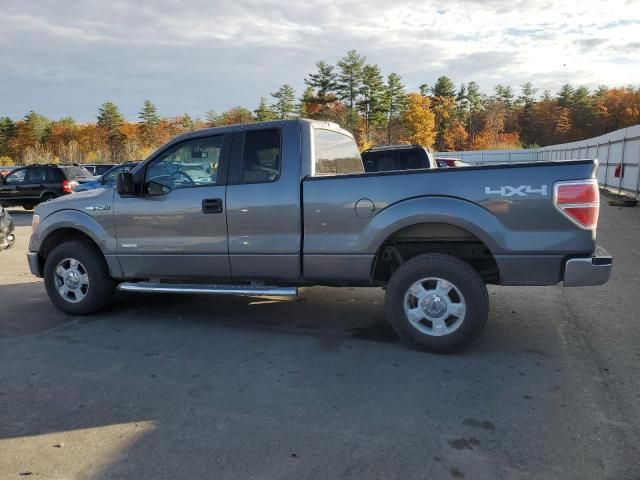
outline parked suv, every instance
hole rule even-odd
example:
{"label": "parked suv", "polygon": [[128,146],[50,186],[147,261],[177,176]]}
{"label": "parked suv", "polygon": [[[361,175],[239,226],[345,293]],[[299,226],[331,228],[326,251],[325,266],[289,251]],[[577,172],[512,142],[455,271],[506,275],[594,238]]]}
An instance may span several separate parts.
{"label": "parked suv", "polygon": [[93,177],[90,172],[79,166],[51,165],[33,165],[17,168],[12,171],[0,180],[0,203],[3,207],[20,206],[28,210],[32,209],[38,204],[71,193],[78,179]]}
{"label": "parked suv", "polygon": [[420,145],[415,144],[413,145],[393,145],[378,147],[374,147],[363,151],[361,155],[364,166],[366,172],[374,172],[397,171],[436,168],[438,167],[429,151]]}

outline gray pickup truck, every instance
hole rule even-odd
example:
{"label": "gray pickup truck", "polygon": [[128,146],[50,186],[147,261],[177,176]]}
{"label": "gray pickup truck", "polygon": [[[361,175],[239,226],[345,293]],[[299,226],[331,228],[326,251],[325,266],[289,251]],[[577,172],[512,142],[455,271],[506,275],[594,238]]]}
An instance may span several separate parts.
{"label": "gray pickup truck", "polygon": [[386,287],[386,316],[400,337],[416,347],[433,352],[450,352],[464,347],[480,333],[487,319],[489,305],[486,284],[587,286],[607,282],[613,259],[595,245],[600,193],[594,177],[596,160],[366,173],[353,135],[331,123],[299,119],[201,130],[175,138],[133,169],[118,176],[117,186],[74,194],[37,206],[28,256],[31,273],[43,277],[50,300],[64,312],[81,315],[96,312],[107,304],[115,288],[131,292],[174,292],[253,295],[297,295],[297,287],[314,285]]}

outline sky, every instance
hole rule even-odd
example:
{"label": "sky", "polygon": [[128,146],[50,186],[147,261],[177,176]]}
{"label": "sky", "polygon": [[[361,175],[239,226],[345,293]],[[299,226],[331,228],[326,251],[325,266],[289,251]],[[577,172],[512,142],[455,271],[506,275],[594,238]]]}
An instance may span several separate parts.
{"label": "sky", "polygon": [[530,80],[540,90],[556,91],[564,82],[594,88],[602,83],[609,86],[640,85],[640,0],[573,1],[469,0],[424,1],[382,0],[237,0],[227,1],[183,0],[124,1],[118,0],[0,0],[0,115],[18,119],[31,109],[54,119],[69,115],[80,121],[94,121],[99,104],[113,100],[129,120],[135,120],[145,98],[153,101],[163,117],[186,113],[203,118],[208,110],[223,111],[239,104],[254,110],[261,96],[269,98],[283,83],[290,83],[301,97],[305,78],[319,59],[333,63],[353,48],[387,73],[398,72],[410,91],[424,83],[432,85],[439,76],[447,75],[457,84],[475,80],[487,94],[498,82],[518,89],[521,84]]}

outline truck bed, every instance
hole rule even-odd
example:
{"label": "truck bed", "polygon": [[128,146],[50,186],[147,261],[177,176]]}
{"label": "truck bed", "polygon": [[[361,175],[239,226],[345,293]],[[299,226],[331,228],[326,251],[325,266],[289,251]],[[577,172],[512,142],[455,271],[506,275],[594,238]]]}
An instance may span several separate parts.
{"label": "truck bed", "polygon": [[553,184],[558,181],[591,178],[597,165],[595,160],[572,160],[557,162],[539,162],[484,166],[474,166],[451,169],[412,170],[327,177],[306,177],[302,183],[303,215],[303,274],[305,279],[322,282],[340,273],[340,280],[349,281],[370,279],[373,261],[381,245],[397,231],[415,223],[452,225],[469,233],[484,243],[494,257],[499,267],[501,284],[554,284],[561,280],[562,261],[567,255],[590,254],[595,249],[595,231],[579,229],[553,206]]}

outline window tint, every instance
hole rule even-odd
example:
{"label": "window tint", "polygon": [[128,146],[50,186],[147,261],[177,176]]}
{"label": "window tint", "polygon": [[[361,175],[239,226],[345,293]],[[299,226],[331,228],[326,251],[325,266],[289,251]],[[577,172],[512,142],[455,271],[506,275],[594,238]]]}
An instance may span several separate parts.
{"label": "window tint", "polygon": [[26,173],[26,169],[21,169],[10,173],[6,178],[6,184],[19,184],[24,182]]}
{"label": "window tint", "polygon": [[171,189],[185,187],[208,186],[217,184],[219,162],[223,139],[223,135],[212,137],[199,138],[186,141],[175,146],[155,160],[147,169],[146,182],[153,181]]}
{"label": "window tint", "polygon": [[315,167],[315,176],[334,175],[361,173],[364,171],[362,160],[355,141],[350,137],[334,131],[319,129],[314,129]]}
{"label": "window tint", "polygon": [[61,182],[65,179],[63,171],[59,168],[55,167],[49,167],[51,168],[47,168],[47,181],[52,182]]}
{"label": "window tint", "polygon": [[32,167],[27,170],[26,178],[25,183],[40,183],[46,181],[46,169],[43,167]]}
{"label": "window tint", "polygon": [[418,169],[423,168],[421,160],[422,156],[421,153],[425,154],[416,149],[408,149],[406,150],[398,150],[397,154],[399,161],[399,170],[405,170]]}
{"label": "window tint", "polygon": [[269,129],[265,130],[246,131],[242,162],[242,175],[241,179],[242,183],[252,183],[271,182],[277,180],[280,174],[280,163],[281,152],[280,131],[277,129]]}

